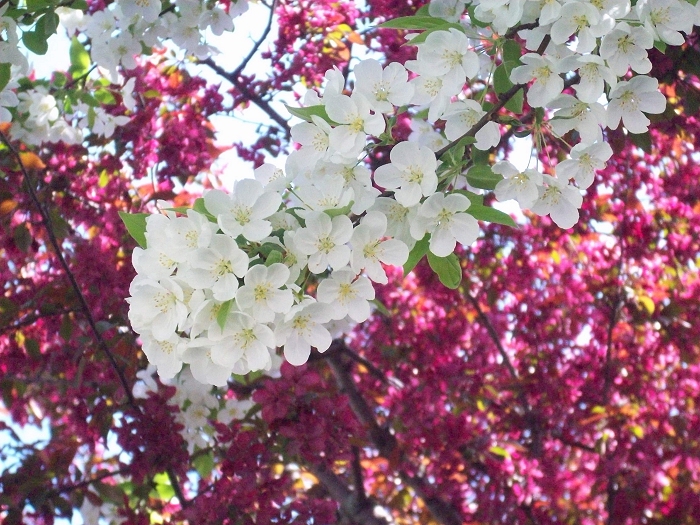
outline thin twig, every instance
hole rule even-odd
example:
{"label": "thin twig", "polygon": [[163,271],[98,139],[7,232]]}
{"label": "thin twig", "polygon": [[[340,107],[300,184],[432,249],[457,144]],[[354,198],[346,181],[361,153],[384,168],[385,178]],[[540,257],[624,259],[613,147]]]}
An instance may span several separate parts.
{"label": "thin twig", "polygon": [[248,100],[256,105],[262,110],[285,131],[288,138],[290,135],[290,128],[288,122],[270,106],[269,102],[265,100],[260,96],[249,89],[236,77],[214,62],[210,57],[199,62],[209,67],[222,77],[235,86]]}
{"label": "thin twig", "polygon": [[273,0],[272,5],[269,6],[270,12],[266,26],[262,34],[255,42],[253,47],[249,53],[235,70],[230,74],[234,78],[238,78],[258,50],[269,34],[271,29],[275,11],[276,1]]}
{"label": "thin twig", "polygon": [[501,342],[499,336],[489,318],[482,309],[477,299],[467,292],[465,295],[476,311],[481,322],[486,329],[492,341],[496,347],[512,379],[517,381],[519,377],[515,368],[511,362],[510,359]]}
{"label": "thin twig", "polygon": [[8,148],[18,164],[23,175],[24,181],[31,199],[40,214],[42,224],[47,232],[51,246],[77,297],[83,314],[87,321],[100,349],[105,353],[118,376],[126,395],[129,405],[135,406],[134,398],[125,376],[118,364],[114,355],[108,347],[98,329],[87,301],[78,284],[76,279],[63,254],[51,224],[50,216],[43,207],[35,191],[29,174],[23,163],[20,155],[3,132],[0,131],[0,139]]}
{"label": "thin twig", "polygon": [[[389,430],[379,425],[371,408],[360,392],[352,377],[350,369],[342,360],[342,353],[341,347],[345,345],[344,340],[334,340],[329,351],[333,351],[327,360],[341,391],[348,397],[351,408],[360,422],[368,428],[370,438],[380,455],[388,459],[398,457],[405,456],[398,448],[398,443]],[[462,525],[462,519],[459,512],[448,502],[432,494],[428,484],[422,477],[409,474],[404,470],[399,470],[400,476],[404,481],[423,501],[435,520],[444,525]]]}
{"label": "thin twig", "polygon": [[[31,178],[23,163],[20,155],[3,132],[0,131],[0,139],[10,151],[18,164],[23,175],[24,181],[31,199],[40,214],[41,222],[47,233],[51,245],[60,265],[70,282],[72,288],[78,299],[81,310],[88,323],[99,348],[105,353],[117,375],[126,395],[128,405],[132,407],[137,413],[141,414],[141,410],[136,403],[127,380],[114,355],[111,351],[100,333],[87,301],[79,286],[75,277],[64,256],[50,222],[50,218],[40,201],[32,184]],[[187,506],[189,502],[184,497],[177,477],[172,471],[168,470],[168,476],[183,508]]]}

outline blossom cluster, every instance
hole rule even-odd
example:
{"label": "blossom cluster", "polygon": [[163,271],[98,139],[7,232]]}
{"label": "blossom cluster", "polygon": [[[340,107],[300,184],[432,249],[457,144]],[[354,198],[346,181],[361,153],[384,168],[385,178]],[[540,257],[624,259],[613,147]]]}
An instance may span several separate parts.
{"label": "blossom cluster", "polygon": [[[216,36],[234,29],[233,20],[248,10],[248,0],[236,0],[227,7],[214,3],[206,4],[198,0],[178,1],[175,6],[164,6],[161,0],[119,0],[108,5],[105,9],[87,14],[80,10],[62,6],[56,9],[57,19],[70,35],[79,34],[87,37],[83,44],[76,36],[71,53],[85,54],[84,60],[99,67],[99,72],[112,82],[119,85],[127,109],[133,109],[133,101],[130,97],[134,81],[124,82],[120,72],[134,69],[144,49],[161,48],[168,39],[188,54],[202,59],[218,51],[206,41],[205,31],[209,30]],[[116,126],[125,125],[130,119],[126,116],[113,116],[98,105],[81,103],[64,105],[43,84],[28,88],[17,94],[20,82],[30,72],[27,58],[19,49],[19,33],[27,31],[6,13],[10,4],[0,7],[0,68],[6,67],[6,81],[0,69],[0,122],[14,122],[10,131],[13,138],[35,145],[47,142],[81,143],[83,136],[82,130],[89,128],[93,133],[110,138]],[[89,46],[89,54],[85,50],[85,45]],[[92,70],[86,67],[85,74]]]}
{"label": "blossom cluster", "polygon": [[[187,362],[195,379],[222,386],[230,375],[270,368],[276,347],[283,347],[285,359],[296,366],[307,362],[312,347],[326,351],[337,323],[361,322],[369,318],[374,283],[388,282],[383,264],[401,266],[425,241],[433,260],[451,257],[458,242],[468,247],[478,238],[479,196],[468,190],[471,169],[487,168],[497,200],[515,199],[522,208],[547,216],[564,229],[578,222],[582,194],[613,153],[602,131],[622,124],[632,133],[646,132],[649,121],[644,113],[661,113],[666,103],[655,79],[642,74],[629,77],[628,72],[648,73],[647,51],[657,39],[672,44],[683,41],[679,31],[690,32],[698,11],[682,0],[639,1],[634,10],[626,0],[595,3],[479,2],[472,16],[490,25],[484,29],[470,23],[464,1],[444,0],[429,4],[432,29],[410,39],[419,48],[415,60],[383,66],[374,59],[362,60],[354,69],[354,88],[346,90],[347,80],[337,68],[326,72],[324,92],[309,91],[296,115],[306,120],[291,127],[291,138],[300,146],[288,156],[283,169],[267,163],[255,171],[255,178],[239,181],[230,195],[218,190],[209,191],[195,209],[148,216],[145,234],[148,248],[134,251],[134,265],[138,274],[131,287],[130,319],[135,330],[141,334],[145,353],[163,377],[172,377]],[[542,108],[540,127],[563,139],[564,135],[580,140],[550,174],[536,169],[519,170],[506,160],[479,167],[464,153],[448,162],[443,154],[471,144],[475,151],[488,151],[500,145],[502,129],[483,97],[498,69],[509,65],[508,85],[527,88],[527,102],[535,111]],[[418,122],[409,140],[395,144],[388,125],[405,110]],[[519,31],[529,53],[515,56],[500,33],[540,20],[538,28]],[[369,148],[394,143],[387,163],[371,172],[363,163]],[[421,17],[409,18],[406,27],[413,27]],[[428,119],[420,124],[421,111]]]}

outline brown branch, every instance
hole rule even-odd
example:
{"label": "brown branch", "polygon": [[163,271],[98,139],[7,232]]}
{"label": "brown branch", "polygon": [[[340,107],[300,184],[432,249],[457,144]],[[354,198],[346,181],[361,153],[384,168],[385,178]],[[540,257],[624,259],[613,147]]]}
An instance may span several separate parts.
{"label": "brown branch", "polygon": [[0,131],[0,139],[10,151],[18,164],[23,175],[24,182],[31,199],[40,215],[42,225],[46,231],[51,245],[61,267],[69,280],[71,287],[79,301],[80,308],[88,323],[99,348],[105,353],[114,369],[125,392],[129,405],[135,406],[133,395],[125,376],[118,364],[115,357],[100,334],[87,301],[79,286],[75,277],[64,256],[51,224],[51,220],[49,215],[42,205],[32,184],[30,176],[22,161],[20,154],[14,147],[4,133]]}
{"label": "brown branch", "polygon": [[265,100],[259,95],[255,93],[242,83],[239,77],[233,75],[217,64],[210,58],[198,62],[206,65],[232,84],[251,102],[258,106],[262,110],[275,122],[283,129],[288,137],[290,136],[290,128],[288,122],[270,106],[269,102]]}
{"label": "brown branch", "polygon": [[513,365],[500,340],[500,338],[489,318],[482,309],[477,299],[468,293],[465,293],[466,297],[475,309],[482,324],[486,329],[492,341],[496,347],[512,379],[517,381],[519,378],[517,372]]}
{"label": "brown branch", "polygon": [[374,508],[375,504],[369,499],[365,497],[360,497],[361,490],[356,493],[350,490],[334,472],[323,465],[312,465],[307,466],[312,474],[318,479],[334,500],[339,503],[341,515],[352,524],[361,525],[387,525],[387,521],[374,515]]}
{"label": "brown branch", "polygon": [[31,325],[40,319],[45,318],[77,312],[73,309],[65,309],[59,311],[50,313],[42,314],[31,315],[24,318],[10,325],[0,328],[0,334],[2,334],[16,330],[25,326]]}
{"label": "brown branch", "polygon": [[115,471],[107,472],[89,479],[72,484],[59,486],[52,490],[53,493],[58,494],[69,492],[89,486],[93,483],[101,481],[108,478],[128,473],[130,468],[126,467]]}
{"label": "brown branch", "polygon": [[[41,218],[41,222],[49,237],[49,241],[61,267],[69,280],[71,287],[79,301],[80,308],[88,323],[99,348],[104,352],[116,373],[127,398],[127,402],[137,413],[141,414],[141,410],[136,403],[127,380],[123,371],[119,366],[114,355],[109,348],[98,329],[89,305],[77,281],[64,256],[52,227],[50,217],[40,201],[32,183],[31,178],[17,150],[11,143],[4,133],[0,131],[0,139],[10,151],[18,164],[23,175],[24,182],[31,199]],[[170,469],[167,474],[183,508],[189,503],[184,497],[177,477]]]}
{"label": "brown branch", "polygon": [[[380,426],[377,422],[373,411],[360,392],[352,377],[350,368],[342,360],[344,340],[334,340],[329,350],[330,354],[327,360],[341,392],[348,396],[350,406],[360,422],[368,428],[370,438],[380,455],[388,459],[404,456],[398,448],[396,439],[389,430]],[[405,470],[400,470],[400,476],[404,481],[424,502],[436,521],[444,525],[462,525],[462,519],[459,512],[450,503],[432,495],[429,486],[423,478],[409,474]]]}
{"label": "brown branch", "polygon": [[276,4],[276,0],[273,0],[272,5],[267,6],[270,10],[270,14],[268,18],[267,24],[261,36],[256,40],[252,49],[239,65],[230,75],[234,78],[238,78],[258,50],[269,34],[272,26]]}

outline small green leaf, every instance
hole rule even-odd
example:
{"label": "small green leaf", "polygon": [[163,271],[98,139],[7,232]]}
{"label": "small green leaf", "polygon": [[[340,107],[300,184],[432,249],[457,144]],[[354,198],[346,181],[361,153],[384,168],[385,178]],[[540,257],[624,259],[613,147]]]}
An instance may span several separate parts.
{"label": "small green leaf", "polygon": [[192,210],[205,216],[212,222],[217,223],[217,218],[208,211],[205,205],[204,198],[198,198],[193,202]]}
{"label": "small green leaf", "polygon": [[476,205],[472,205],[465,211],[478,220],[493,223],[505,225],[517,228],[517,225],[509,215],[501,211],[491,207]]}
{"label": "small green leaf", "polygon": [[475,165],[468,170],[466,174],[467,181],[472,187],[489,190],[493,190],[499,181],[503,180],[503,177],[493,172],[491,167],[486,165]]}
{"label": "small green leaf", "polygon": [[89,53],[86,50],[82,43],[81,44],[77,37],[73,37],[71,43],[69,51],[71,65],[69,71],[74,77],[79,77],[85,74],[89,70],[91,62]]}
{"label": "small green leaf", "polygon": [[59,18],[57,14],[53,11],[48,11],[38,19],[35,27],[35,31],[42,33],[47,40],[51,36],[56,33],[59,22]]}
{"label": "small green leaf", "polygon": [[426,29],[448,29],[453,26],[463,32],[463,28],[458,24],[452,23],[440,18],[429,16],[408,16],[406,17],[400,17],[383,23],[378,26],[380,28],[417,30]]}
{"label": "small green leaf", "polygon": [[507,68],[505,63],[503,63],[497,67],[494,73],[493,80],[494,90],[496,94],[501,94],[507,92],[513,85],[509,77],[509,69]]}
{"label": "small green leaf", "polygon": [[411,250],[407,260],[403,267],[404,272],[404,276],[411,272],[429,250],[429,240],[430,236],[426,234],[423,239],[417,242]]}
{"label": "small green leaf", "polygon": [[261,255],[266,258],[270,256],[272,252],[276,251],[279,252],[285,251],[283,247],[277,244],[267,242],[263,244],[258,250]]}
{"label": "small green leaf", "polygon": [[11,63],[0,63],[0,91],[2,91],[8,84],[10,80],[11,76]]}
{"label": "small green leaf", "polygon": [[666,42],[660,41],[654,41],[654,48],[655,48],[662,53],[666,54],[665,53],[667,46]]}
{"label": "small green leaf", "polygon": [[104,105],[111,105],[116,103],[116,100],[113,94],[109,91],[103,88],[96,90],[94,96],[97,101]]}
{"label": "small green leaf", "polygon": [[201,478],[206,478],[210,475],[213,470],[214,466],[214,462],[213,457],[211,453],[205,454],[195,457],[193,461],[193,464],[196,470],[199,474]]}
{"label": "small green leaf", "polygon": [[87,11],[89,7],[86,1],[87,0],[73,0],[73,1],[70,6],[73,9],[75,9],[83,11]]}
{"label": "small green leaf", "polygon": [[505,108],[512,112],[516,114],[521,114],[523,109],[524,97],[523,91],[524,90],[520,89],[513,95],[505,105]]}
{"label": "small green leaf", "polygon": [[508,458],[510,457],[510,453],[505,449],[501,447],[497,446],[493,446],[489,448],[489,452],[501,457]]}
{"label": "small green leaf", "polygon": [[326,111],[325,106],[321,105],[317,105],[301,108],[297,108],[284,104],[290,114],[308,122],[312,122],[312,116],[316,116],[332,125],[336,125],[338,124],[331,120]]}
{"label": "small green leaf", "polygon": [[349,214],[354,203],[354,201],[350,201],[347,205],[341,208],[334,208],[323,210],[326,214],[332,218],[338,216],[343,215],[347,215]]}
{"label": "small green leaf", "polygon": [[375,298],[375,299],[368,301],[371,303],[376,307],[377,311],[386,317],[389,318],[391,317],[391,314],[385,305],[379,300]]}
{"label": "small green leaf", "polygon": [[502,54],[503,62],[514,62],[519,63],[522,51],[520,44],[519,44],[513,40],[508,40],[504,42]]}
{"label": "small green leaf", "polygon": [[222,330],[224,329],[228,315],[234,300],[232,299],[223,303],[220,307],[217,314],[217,323]]}
{"label": "small green leaf", "polygon": [[47,37],[40,31],[26,31],[22,37],[22,41],[27,48],[29,50],[38,55],[44,55],[47,53],[48,49]]}
{"label": "small green leaf", "polygon": [[283,254],[279,251],[272,251],[266,259],[265,262],[265,266],[270,266],[273,264],[277,263],[281,263],[283,259]]}
{"label": "small green leaf", "polygon": [[459,263],[458,257],[453,253],[445,257],[439,257],[430,252],[427,255],[429,265],[438,276],[441,283],[448,288],[452,289],[456,289],[462,281],[462,269]]}
{"label": "small green leaf", "polygon": [[20,223],[14,228],[13,233],[13,241],[16,247],[21,251],[26,253],[28,252],[33,240],[32,236],[27,227],[24,223]]}
{"label": "small green leaf", "polygon": [[461,194],[467,197],[472,205],[483,205],[483,195],[476,194],[467,190],[453,190],[452,194],[453,193]]}
{"label": "small green leaf", "polygon": [[134,214],[118,211],[120,217],[124,223],[130,235],[131,235],[141,248],[146,249],[147,247],[147,242],[145,237],[146,225],[146,219],[151,214],[139,213]]}

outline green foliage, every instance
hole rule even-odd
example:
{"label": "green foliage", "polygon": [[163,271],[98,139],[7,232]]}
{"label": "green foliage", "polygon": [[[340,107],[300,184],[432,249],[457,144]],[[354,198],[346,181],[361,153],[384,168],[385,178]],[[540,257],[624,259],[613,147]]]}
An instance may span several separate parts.
{"label": "green foliage", "polygon": [[0,63],[0,91],[2,91],[8,84],[11,77],[11,63]]}
{"label": "green foliage", "polygon": [[141,248],[145,249],[147,246],[147,242],[145,237],[146,225],[146,219],[150,214],[138,213],[132,214],[120,211],[119,215],[126,227],[130,235],[131,235]]}
{"label": "green foliage", "polygon": [[223,303],[217,313],[217,323],[222,330],[224,329],[228,315],[234,300],[232,299]]}
{"label": "green foliage", "polygon": [[462,278],[462,269],[459,263],[458,257],[453,253],[445,257],[439,257],[430,252],[427,255],[428,262],[432,270],[437,274],[440,281],[446,288],[454,289],[458,288]]}
{"label": "green foliage", "polygon": [[499,181],[503,180],[503,177],[493,172],[491,166],[479,164],[471,167],[466,174],[467,181],[472,187],[489,190],[493,190]]}
{"label": "green foliage", "polygon": [[403,267],[404,276],[411,272],[429,250],[429,234],[426,234],[423,239],[417,242],[411,250],[407,260]]}
{"label": "green foliage", "polygon": [[509,215],[501,211],[491,207],[473,204],[465,211],[478,220],[505,225],[513,227],[517,227],[517,225]]}
{"label": "green foliage", "polygon": [[90,56],[83,45],[76,37],[73,37],[69,50],[71,67],[70,65],[69,72],[75,77],[80,77],[88,72],[91,64]]}
{"label": "green foliage", "polygon": [[310,106],[303,108],[297,108],[284,104],[290,114],[308,122],[312,122],[312,116],[316,116],[332,125],[336,125],[338,124],[331,120],[326,111],[325,106],[321,105]]}

